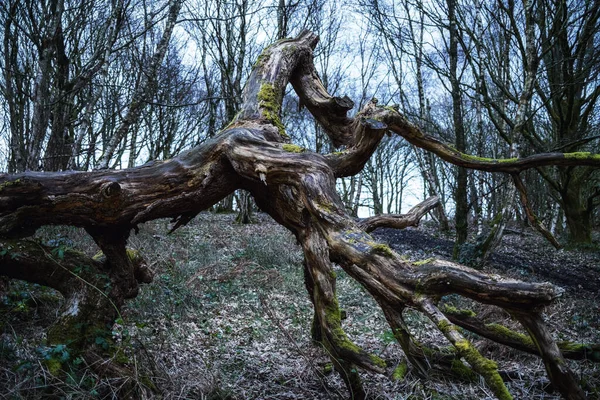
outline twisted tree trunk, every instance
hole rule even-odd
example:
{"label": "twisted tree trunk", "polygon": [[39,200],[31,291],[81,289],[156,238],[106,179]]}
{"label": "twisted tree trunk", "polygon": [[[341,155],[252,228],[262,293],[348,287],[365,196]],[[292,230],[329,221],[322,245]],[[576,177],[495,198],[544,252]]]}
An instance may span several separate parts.
{"label": "twisted tree trunk", "polygon": [[[31,235],[41,225],[66,224],[84,227],[107,256],[105,264],[86,262],[90,267],[107,275],[112,285],[102,292],[110,298],[121,300],[135,295],[142,278],[125,247],[130,230],[147,221],[165,217],[173,218],[173,231],[238,188],[251,192],[258,206],[295,235],[304,250],[307,285],[315,310],[315,332],[355,399],[365,398],[356,366],[383,374],[387,367],[385,361],[362,350],[348,338],[341,326],[340,312],[336,295],[333,263],[337,263],[372,295],[381,307],[408,359],[418,371],[426,370],[428,353],[411,337],[401,312],[408,307],[418,310],[431,319],[455,349],[455,356],[463,358],[481,375],[498,398],[511,398],[498,372],[496,364],[482,356],[459,331],[456,324],[475,330],[484,328],[474,319],[467,324],[446,315],[436,304],[441,296],[453,293],[504,308],[518,319],[529,333],[532,345],[544,360],[551,381],[567,399],[584,399],[583,395],[540,316],[540,310],[559,296],[561,291],[547,283],[525,283],[487,275],[454,263],[435,260],[419,265],[405,261],[387,246],[376,242],[364,229],[370,230],[376,220],[357,222],[347,213],[335,189],[335,178],[359,173],[387,130],[391,131],[457,165],[491,171],[515,172],[540,165],[600,165],[600,156],[587,154],[578,155],[550,154],[511,160],[488,160],[466,155],[426,134],[408,122],[395,109],[379,107],[372,101],[352,119],[346,115],[353,105],[348,98],[331,97],[320,82],[312,61],[312,52],[319,38],[310,32],[303,32],[297,38],[281,40],[265,50],[254,67],[244,90],[241,111],[228,127],[210,140],[170,160],[119,171],[101,170],[92,172],[28,173],[0,176],[0,237],[17,238]],[[313,153],[291,144],[279,117],[283,94],[288,81],[336,146],[345,145],[344,151],[324,155]],[[61,276],[40,272],[46,255],[27,246],[27,241],[15,239],[0,241],[3,255],[14,254],[9,263],[4,257],[0,274],[17,277],[61,289]],[[34,259],[40,260],[39,270],[35,265]]]}

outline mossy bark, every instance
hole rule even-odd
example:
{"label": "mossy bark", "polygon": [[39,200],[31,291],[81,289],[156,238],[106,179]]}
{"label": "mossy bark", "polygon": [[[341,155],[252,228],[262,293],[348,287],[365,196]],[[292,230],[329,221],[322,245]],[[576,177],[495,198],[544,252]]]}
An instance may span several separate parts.
{"label": "mossy bark", "polygon": [[121,275],[115,273],[107,258],[101,255],[91,258],[80,252],[74,250],[47,246],[34,240],[0,240],[0,274],[11,278],[25,280],[56,289],[65,298],[57,320],[48,328],[47,335],[48,344],[53,345],[65,344],[75,353],[80,353],[93,346],[95,337],[101,332],[109,331],[119,314],[127,294],[137,293],[137,282],[151,282],[152,274],[147,268],[143,259],[137,251],[129,250],[126,253],[135,271],[135,290],[130,287],[131,282],[122,279]]}
{"label": "mossy bark", "polygon": [[577,246],[578,245],[588,245],[592,243],[592,221],[591,214],[588,209],[582,206],[576,201],[571,202],[567,197],[563,207],[565,215],[567,227],[568,227],[568,238],[569,244]]}

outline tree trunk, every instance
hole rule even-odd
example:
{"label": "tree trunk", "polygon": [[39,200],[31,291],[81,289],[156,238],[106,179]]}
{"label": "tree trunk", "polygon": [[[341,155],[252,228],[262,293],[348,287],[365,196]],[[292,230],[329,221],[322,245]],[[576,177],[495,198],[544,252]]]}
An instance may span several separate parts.
{"label": "tree trunk", "polygon": [[[119,301],[137,295],[139,281],[146,279],[127,252],[126,243],[130,230],[147,221],[167,217],[173,218],[175,230],[237,189],[249,190],[260,208],[293,233],[303,249],[308,290],[315,309],[314,330],[354,399],[364,397],[358,367],[383,374],[387,367],[385,360],[369,354],[352,342],[341,327],[341,315],[337,299],[334,263],[359,282],[381,307],[400,344],[419,371],[431,364],[415,348],[416,342],[402,319],[401,312],[408,306],[428,317],[453,347],[452,357],[465,359],[475,372],[481,375],[495,396],[503,400],[511,398],[495,364],[481,355],[437,304],[440,297],[454,293],[485,304],[493,304],[513,314],[526,328],[546,366],[551,381],[567,399],[585,399],[539,314],[541,309],[559,297],[561,291],[549,283],[527,283],[490,276],[451,262],[434,260],[418,265],[406,261],[386,245],[377,242],[348,214],[336,191],[335,179],[358,174],[374,152],[385,133],[391,131],[457,165],[491,171],[515,172],[539,166],[575,163],[600,164],[600,160],[595,154],[576,158],[563,154],[538,155],[516,160],[483,160],[469,156],[419,130],[395,110],[369,103],[353,119],[346,115],[353,105],[349,98],[330,97],[318,78],[312,56],[319,37],[305,30],[296,38],[279,41],[265,50],[246,83],[241,110],[229,126],[220,134],[170,160],[119,171],[99,170],[92,172],[25,173],[14,175],[0,175],[0,238],[29,237],[40,225],[67,224],[85,228],[106,255],[105,263],[82,260],[96,272],[105,270],[112,284],[108,296]],[[346,146],[344,151],[324,155],[310,152],[290,143],[280,118],[281,103],[288,81],[334,144]],[[56,287],[74,282],[67,271],[48,274],[46,252],[31,245],[26,240],[2,239],[0,273]]]}
{"label": "tree trunk", "polygon": [[490,223],[490,229],[487,234],[478,236],[477,242],[474,247],[473,254],[468,257],[464,262],[476,268],[480,269],[484,266],[492,251],[501,241],[507,221],[511,219],[514,213],[514,203],[516,192],[516,186],[510,185],[505,189],[501,209]]}
{"label": "tree trunk", "polygon": [[563,202],[563,204],[565,218],[568,229],[568,240],[570,244],[577,245],[592,244],[592,222],[591,215],[587,209],[574,202]]}
{"label": "tree trunk", "polygon": [[33,240],[15,240],[5,239],[0,241],[0,274],[11,278],[25,280],[56,289],[64,296],[65,301],[57,319],[48,330],[48,340],[50,344],[68,344],[78,352],[83,352],[91,348],[98,331],[109,332],[126,298],[135,297],[139,283],[148,283],[152,281],[153,275],[139,254],[132,250],[126,250],[127,262],[131,269],[131,279],[124,275],[121,267],[110,263],[102,254],[92,259],[79,252],[61,247],[50,247]]}
{"label": "tree trunk", "polygon": [[[453,125],[455,136],[455,142],[457,150],[461,152],[466,152],[466,139],[463,122],[461,89],[458,74],[458,47],[459,35],[456,17],[456,0],[447,0],[449,26],[449,75],[451,87]],[[459,257],[462,245],[465,244],[468,238],[468,214],[469,210],[467,193],[468,189],[468,176],[466,168],[458,167],[456,174],[456,180],[454,193],[455,207],[455,221],[456,239],[453,254],[455,261]]]}
{"label": "tree trunk", "polygon": [[244,190],[238,191],[239,195],[237,197],[239,210],[236,218],[236,222],[242,224],[248,224],[252,223],[252,199],[250,193]]}

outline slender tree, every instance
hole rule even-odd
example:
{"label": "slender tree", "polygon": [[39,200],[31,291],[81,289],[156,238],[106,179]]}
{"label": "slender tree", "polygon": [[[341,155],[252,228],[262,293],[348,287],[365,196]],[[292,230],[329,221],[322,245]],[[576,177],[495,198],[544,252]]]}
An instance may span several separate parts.
{"label": "slender tree", "polygon": [[111,160],[117,151],[118,146],[124,142],[130,129],[137,123],[144,108],[148,102],[150,102],[156,91],[156,82],[159,70],[167,51],[168,47],[182,4],[183,0],[169,0],[168,12],[164,30],[161,39],[157,44],[154,52],[148,63],[147,68],[142,74],[128,108],[127,112],[124,117],[117,130],[112,134],[105,147],[102,155],[98,161],[97,167],[101,169],[108,168]]}

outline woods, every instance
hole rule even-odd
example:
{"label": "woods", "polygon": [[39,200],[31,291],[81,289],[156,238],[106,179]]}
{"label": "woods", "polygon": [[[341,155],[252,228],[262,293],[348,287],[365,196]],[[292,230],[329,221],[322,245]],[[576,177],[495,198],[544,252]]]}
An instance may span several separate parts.
{"label": "woods", "polygon": [[[470,263],[464,252],[470,222],[484,239],[475,257],[483,260],[516,212],[552,242],[563,218],[572,244],[591,244],[599,200],[596,101],[599,93],[594,72],[597,67],[598,4],[480,4],[473,16],[451,0],[434,10],[423,4],[403,4],[409,21],[394,19],[396,4],[362,3],[370,33],[383,39],[381,48],[361,47],[360,110],[352,116],[352,98],[333,95],[345,79],[339,69],[332,74],[328,64],[337,63],[335,46],[342,24],[329,4],[279,2],[276,7],[277,39],[260,53],[251,21],[258,5],[247,1],[217,5],[218,16],[208,18],[200,7],[189,16],[182,13],[182,1],[138,6],[116,1],[109,10],[87,3],[76,9],[59,0],[35,5],[16,2],[3,5],[4,54],[2,90],[9,122],[6,173],[0,176],[0,275],[56,288],[65,298],[60,317],[48,331],[49,343],[60,344],[67,339],[89,358],[100,357],[90,341],[98,327],[114,323],[127,299],[134,298],[153,275],[142,254],[128,249],[129,236],[143,224],[161,218],[172,218],[172,233],[212,206],[230,208],[236,190],[239,208],[252,207],[243,193],[250,193],[258,208],[289,230],[303,249],[305,285],[314,308],[312,338],[325,348],[352,398],[366,398],[358,368],[388,374],[387,361],[360,348],[344,333],[333,265],[338,265],[375,299],[413,371],[425,376],[435,360],[442,364],[463,359],[499,399],[512,398],[494,362],[481,355],[464,332],[470,331],[501,344],[540,355],[552,386],[568,399],[586,398],[564,357],[596,361],[597,345],[556,344],[542,311],[562,295],[561,289],[549,283],[529,283],[493,276],[444,259],[411,263],[367,233],[379,226],[414,226],[431,209],[442,226],[447,224],[448,198],[453,194],[456,234],[455,259]],[[522,325],[528,335],[490,329],[481,319],[439,303],[440,298],[452,294],[500,307]],[[28,238],[45,225],[69,225],[83,228],[103,252],[92,258],[72,249],[56,249]],[[415,67],[415,82],[405,82],[406,75],[392,68],[388,76],[397,90],[416,83],[417,97],[401,92],[398,106],[386,105],[366,93],[385,60],[396,68]],[[404,321],[404,310],[416,310],[432,323],[453,349],[443,354],[420,343]],[[412,159],[432,197],[402,215],[402,188]],[[448,95],[449,121],[435,120],[422,75],[425,68],[441,77]],[[186,24],[202,62],[189,70],[172,38],[177,24]],[[104,28],[81,34],[64,19],[77,11]],[[425,43],[424,34],[447,45],[448,65],[439,62]],[[322,37],[306,29],[293,38],[283,38],[304,17],[304,25],[325,28]],[[495,44],[519,56],[498,60],[503,76],[492,64]],[[357,219],[359,207],[371,207],[375,216]],[[532,202],[548,193],[559,206]],[[123,64],[139,72],[130,76],[117,73]],[[425,30],[425,21],[436,22],[439,35]],[[539,220],[540,211],[549,217],[550,230]],[[566,27],[576,23],[582,28],[573,35]],[[32,16],[48,14],[43,26]],[[553,74],[554,67],[566,63],[566,70]],[[121,95],[121,86],[130,88],[129,97]],[[399,33],[412,35],[408,41],[397,37]],[[485,214],[493,224],[484,230]],[[118,87],[106,83],[124,79]],[[87,43],[76,38],[90,34]],[[489,43],[477,42],[489,34]],[[37,49],[37,58],[25,50]],[[36,34],[26,34],[21,24]]]}
{"label": "woods", "polygon": [[[540,308],[560,295],[551,285],[498,280],[449,262],[431,261],[417,267],[404,261],[387,246],[377,243],[348,216],[335,190],[335,177],[354,175],[361,170],[387,129],[457,165],[491,171],[519,172],[524,169],[549,165],[599,165],[597,155],[556,153],[498,161],[473,158],[423,133],[395,110],[368,103],[355,119],[345,116],[353,104],[349,99],[330,97],[316,76],[311,53],[319,38],[307,31],[294,40],[281,40],[263,52],[246,83],[241,111],[226,129],[209,141],[170,160],[118,171],[40,173],[28,172],[2,177],[2,232],[5,237],[30,236],[38,226],[60,223],[84,227],[106,256],[107,267],[97,269],[110,277],[109,296],[118,305],[138,291],[135,266],[125,247],[130,230],[149,220],[165,217],[173,218],[173,230],[188,222],[200,211],[214,204],[238,188],[249,190],[260,208],[293,232],[304,250],[307,286],[315,308],[314,337],[324,345],[354,398],[365,397],[355,366],[382,372],[386,368],[383,360],[365,353],[348,339],[341,327],[331,262],[336,262],[363,285],[382,307],[399,342],[414,366],[422,365],[409,332],[403,328],[401,309],[415,308],[430,318],[476,372],[481,374],[498,398],[511,398],[493,363],[480,355],[434,303],[443,294],[455,293],[505,308],[525,326],[545,363],[552,383],[568,398],[584,398],[539,313]],[[303,103],[325,129],[334,144],[347,146],[344,151],[323,156],[291,145],[279,119],[281,99],[289,81]],[[59,289],[63,279],[58,275],[38,277],[36,269],[27,273],[20,261],[34,256],[27,248],[29,241],[4,242],[3,275],[24,279]],[[86,308],[68,310],[71,317],[78,317]],[[87,301],[85,293],[78,292],[79,296]],[[38,254],[40,264],[46,258]]]}

